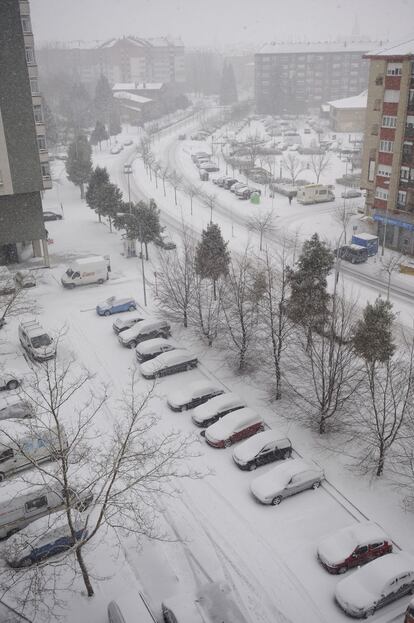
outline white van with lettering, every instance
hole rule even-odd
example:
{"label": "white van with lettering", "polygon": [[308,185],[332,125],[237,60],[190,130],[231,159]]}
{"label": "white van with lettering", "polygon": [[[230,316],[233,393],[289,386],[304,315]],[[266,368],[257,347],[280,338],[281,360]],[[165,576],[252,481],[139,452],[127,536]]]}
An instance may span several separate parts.
{"label": "white van with lettering", "polygon": [[109,279],[109,273],[111,269],[109,255],[103,256],[92,256],[78,259],[73,261],[62,276],[61,278],[61,282],[63,286],[69,289],[73,289],[78,286],[91,284],[95,283],[102,284]]}

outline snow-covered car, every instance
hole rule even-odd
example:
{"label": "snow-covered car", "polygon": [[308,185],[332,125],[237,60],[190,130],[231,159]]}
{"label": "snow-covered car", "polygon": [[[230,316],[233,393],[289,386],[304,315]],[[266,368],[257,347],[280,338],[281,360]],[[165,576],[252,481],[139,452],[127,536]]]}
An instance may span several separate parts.
{"label": "snow-covered car", "polygon": [[33,271],[27,270],[20,270],[15,273],[14,278],[17,287],[22,288],[26,288],[35,287],[37,283],[35,275]]}
{"label": "snow-covered car", "polygon": [[168,338],[171,334],[171,326],[164,320],[149,319],[137,323],[128,329],[119,333],[118,338],[121,345],[130,348],[135,348],[140,343],[147,340],[159,337]]}
{"label": "snow-covered car", "polygon": [[31,359],[36,361],[43,362],[50,360],[56,357],[56,344],[53,339],[40,324],[37,320],[33,319],[32,320],[22,321],[19,325],[18,332],[20,343]]}
{"label": "snow-covered car", "polygon": [[162,353],[148,361],[141,363],[140,368],[141,375],[146,379],[152,379],[177,373],[190,370],[196,368],[198,364],[198,359],[194,354],[190,353],[184,349],[176,349],[171,351]]}
{"label": "snow-covered car", "polygon": [[31,403],[17,395],[9,395],[11,396],[0,397],[0,420],[19,418],[30,418],[35,416],[34,411]]}
{"label": "snow-covered car", "polygon": [[18,375],[12,372],[6,372],[0,370],[0,391],[9,390],[15,390],[20,385],[21,381]]}
{"label": "snow-covered car", "polygon": [[232,412],[245,407],[245,403],[237,394],[231,393],[224,393],[211,399],[195,408],[192,415],[192,420],[197,426],[206,427],[218,421],[222,417]]}
{"label": "snow-covered car", "polygon": [[51,221],[62,220],[62,215],[51,211],[44,211],[43,214],[43,218],[44,222]]}
{"label": "snow-covered car", "polygon": [[226,179],[226,177],[219,177],[217,178],[212,178],[212,180],[210,181],[214,182],[212,183],[220,187],[223,187],[224,183]]}
{"label": "snow-covered car", "polygon": [[242,182],[236,182],[230,186],[229,189],[232,193],[236,193],[236,190],[243,187],[244,188],[246,188],[246,184]]}
{"label": "snow-covered car", "polygon": [[194,163],[200,158],[205,158],[209,159],[211,156],[209,153],[200,151],[198,152],[196,152],[191,155],[191,158]]}
{"label": "snow-covered car", "polygon": [[[210,163],[210,157],[199,157],[201,158],[197,158],[197,159],[195,162],[196,167],[200,169],[203,164]],[[203,170],[202,168],[201,170]]]}
{"label": "snow-covered car", "polygon": [[405,613],[404,623],[414,623],[414,598],[409,604]]}
{"label": "snow-covered car", "polygon": [[248,199],[254,194],[262,195],[261,194],[261,190],[256,188],[252,188],[247,186],[240,188],[236,189],[235,194],[239,199]]}
{"label": "snow-covered car", "polygon": [[76,542],[86,538],[88,531],[86,525],[87,519],[77,511],[73,511],[72,519],[75,533],[73,537],[67,521],[66,512],[48,515],[33,522],[22,530],[10,537],[3,547],[3,554],[8,565],[14,568],[28,567],[43,560],[62,553],[72,548]]}
{"label": "snow-covered car", "polygon": [[368,521],[349,526],[336,532],[322,540],[317,549],[317,557],[326,570],[334,574],[341,574],[356,566],[360,566],[391,552],[393,547],[392,542],[380,526],[374,523]]}
{"label": "snow-covered car", "polygon": [[113,155],[117,155],[117,154],[121,153],[122,149],[123,149],[121,145],[117,144],[110,149],[110,153]]}
{"label": "snow-covered car", "polygon": [[271,429],[259,433],[236,447],[233,453],[233,459],[237,466],[244,470],[253,470],[262,465],[279,460],[290,458],[292,451],[292,446],[289,439],[280,435],[276,430]]}
{"label": "snow-covered car", "polygon": [[414,591],[414,559],[404,552],[390,554],[377,559],[357,570],[349,576],[338,582],[335,591],[335,598],[340,607],[349,615],[355,618],[366,618],[388,604]]}
{"label": "snow-covered car", "polygon": [[118,313],[129,311],[135,311],[137,306],[137,302],[133,298],[129,297],[123,298],[119,298],[112,296],[96,306],[96,311],[98,315],[103,316],[109,316],[113,314]]}
{"label": "snow-covered car", "polygon": [[165,250],[172,250],[176,249],[176,244],[169,238],[167,234],[161,233],[159,237],[154,240],[154,244],[159,247]]}
{"label": "snow-covered car", "polygon": [[112,326],[115,333],[118,334],[132,327],[138,323],[144,320],[141,313],[137,312],[132,312],[134,313],[129,313],[125,316],[119,317],[115,319]]}
{"label": "snow-covered car", "polygon": [[210,161],[206,161],[208,162],[202,162],[200,165],[200,170],[204,170],[208,172],[216,172],[220,170],[220,168],[214,163]]}
{"label": "snow-covered car", "polygon": [[167,398],[167,405],[174,411],[181,411],[194,408],[212,398],[219,395],[223,394],[224,390],[216,383],[207,379],[188,384],[184,387],[175,390],[170,393]]}
{"label": "snow-covered car", "polygon": [[201,433],[205,438],[208,444],[217,448],[223,448],[228,447],[234,443],[252,436],[264,429],[264,423],[262,417],[249,408],[245,407],[228,414],[215,423],[209,426],[206,430]]}
{"label": "snow-covered car", "polygon": [[362,196],[362,192],[359,191],[355,189],[348,189],[341,193],[341,197],[345,199],[350,198],[358,198]]}
{"label": "snow-covered car", "polygon": [[138,345],[135,350],[136,358],[139,363],[143,363],[152,359],[163,353],[171,351],[178,348],[165,338],[155,338],[153,339],[147,340]]}
{"label": "snow-covered car", "polygon": [[276,466],[269,471],[253,480],[250,486],[251,491],[254,497],[263,504],[267,504],[278,505],[285,498],[308,489],[318,489],[324,476],[323,470],[315,464],[309,463],[302,459],[290,459]]}
{"label": "snow-covered car", "polygon": [[123,141],[123,146],[129,146],[133,145],[133,141],[132,139],[128,139]]}
{"label": "snow-covered car", "polygon": [[234,184],[239,183],[238,179],[233,177],[230,177],[225,179],[223,186],[226,190],[229,190]]}

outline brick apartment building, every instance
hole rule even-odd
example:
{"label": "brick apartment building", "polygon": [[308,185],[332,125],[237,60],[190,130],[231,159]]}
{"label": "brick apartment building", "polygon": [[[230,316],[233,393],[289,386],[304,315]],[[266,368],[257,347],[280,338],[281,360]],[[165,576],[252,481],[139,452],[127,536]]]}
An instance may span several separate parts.
{"label": "brick apartment building", "polygon": [[376,222],[380,241],[385,241],[386,246],[413,255],[414,251],[414,39],[405,42],[385,47],[366,54],[365,58],[370,61],[368,94],[361,185],[367,191],[366,210]]}
{"label": "brick apartment building", "polygon": [[325,102],[357,95],[367,88],[368,78],[368,61],[362,56],[374,46],[372,42],[357,42],[284,43],[273,43],[265,45],[255,56],[255,93],[256,109],[259,114],[303,113],[313,109],[317,109]]}
{"label": "brick apartment building", "polygon": [[38,75],[30,17],[30,9],[28,0],[2,0],[0,4],[0,142],[0,264],[11,262],[30,255],[47,255],[47,244],[42,210],[41,191],[52,187],[46,142],[42,108],[42,100],[38,84]]}

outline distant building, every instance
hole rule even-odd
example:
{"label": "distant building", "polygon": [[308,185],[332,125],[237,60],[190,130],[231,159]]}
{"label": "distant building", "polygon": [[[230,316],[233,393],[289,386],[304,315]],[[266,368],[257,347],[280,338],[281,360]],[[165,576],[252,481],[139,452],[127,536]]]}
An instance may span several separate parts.
{"label": "distant building", "polygon": [[373,42],[350,42],[305,43],[273,43],[265,45],[255,56],[255,95],[256,109],[259,114],[303,113],[311,109],[320,109],[321,104],[328,101],[356,95],[367,88],[368,76],[368,61],[361,57],[373,46]]}
{"label": "distant building", "polygon": [[174,102],[175,91],[171,86],[160,82],[130,82],[128,83],[116,83],[112,89],[114,96],[120,104],[121,116],[127,122],[135,124],[140,124],[157,118],[175,109]]}
{"label": "distant building", "polygon": [[102,43],[73,42],[69,44],[59,44],[49,45],[40,49],[38,53],[42,75],[68,73],[74,78],[85,84],[94,84],[102,74],[107,78],[111,85],[121,82],[157,82],[173,84],[179,89],[185,83],[184,46],[181,41],[165,37],[154,39],[144,39],[131,36],[115,39],[111,39]]}
{"label": "distant building", "polygon": [[360,95],[328,102],[329,108],[329,113],[330,125],[332,129],[337,132],[363,132],[365,127],[365,120],[367,105],[367,91],[363,91]]}
{"label": "distant building", "polygon": [[402,43],[392,45],[367,53],[364,57],[370,61],[368,94],[362,167],[361,186],[367,190],[366,199],[366,210],[373,218],[377,225],[380,241],[385,240],[386,246],[414,255],[414,39]]}
{"label": "distant building", "polygon": [[0,209],[0,264],[16,261],[28,255],[47,255],[46,232],[43,219],[41,192],[45,189],[52,187],[47,150],[41,97],[38,84],[38,76],[31,23],[29,2],[25,0],[1,0],[0,5]]}

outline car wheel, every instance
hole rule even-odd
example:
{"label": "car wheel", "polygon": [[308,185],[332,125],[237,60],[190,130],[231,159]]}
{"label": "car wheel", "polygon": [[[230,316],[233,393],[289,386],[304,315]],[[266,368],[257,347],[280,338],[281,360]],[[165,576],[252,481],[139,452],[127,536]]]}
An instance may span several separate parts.
{"label": "car wheel", "polygon": [[227,448],[231,446],[232,444],[232,443],[231,439],[226,439],[224,443],[224,447]]}
{"label": "car wheel", "polygon": [[136,347],[137,346],[137,342],[133,340],[128,343],[128,348],[130,348],[131,349]]}
{"label": "car wheel", "polygon": [[186,405],[184,405],[181,407],[181,411],[187,411],[188,409],[188,405],[184,404]]}
{"label": "car wheel", "polygon": [[136,310],[136,306],[132,305],[130,305],[128,309],[128,311],[132,311]]}
{"label": "car wheel", "polygon": [[190,371],[191,370],[193,366],[191,364],[187,364],[185,367],[186,372],[187,371]]}
{"label": "car wheel", "polygon": [[253,462],[249,465],[248,470],[251,471],[256,470],[257,466],[256,462]]}
{"label": "car wheel", "polygon": [[364,613],[364,619],[368,618],[368,617],[373,615],[375,613],[375,609],[373,608],[372,608],[368,610]]}
{"label": "car wheel", "polygon": [[5,474],[2,472],[0,472],[0,482],[3,482],[5,479]]}
{"label": "car wheel", "polygon": [[111,315],[111,312],[108,310],[107,309],[104,313],[104,317],[105,316],[107,317]]}
{"label": "car wheel", "polygon": [[101,285],[105,282],[104,281],[103,279],[98,279],[97,283]]}
{"label": "car wheel", "polygon": [[353,257],[351,260],[352,265],[353,264],[355,264],[355,260]]}
{"label": "car wheel", "polygon": [[280,496],[276,496],[272,501],[272,505],[279,505],[281,503],[282,499],[282,497]]}
{"label": "car wheel", "polygon": [[320,481],[315,481],[312,485],[312,489],[316,490],[317,489],[318,489],[321,483]]}
{"label": "car wheel", "polygon": [[345,566],[341,566],[338,570],[337,573],[339,574],[343,574],[347,572],[348,570],[349,569]]}
{"label": "car wheel", "polygon": [[6,388],[9,390],[13,390],[17,388],[19,386],[19,382],[16,380],[11,380],[6,384]]}

